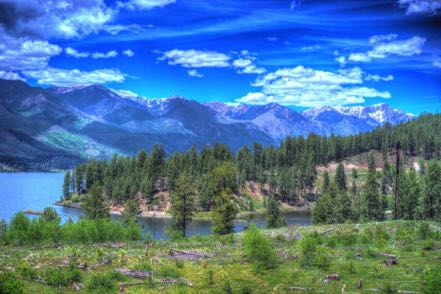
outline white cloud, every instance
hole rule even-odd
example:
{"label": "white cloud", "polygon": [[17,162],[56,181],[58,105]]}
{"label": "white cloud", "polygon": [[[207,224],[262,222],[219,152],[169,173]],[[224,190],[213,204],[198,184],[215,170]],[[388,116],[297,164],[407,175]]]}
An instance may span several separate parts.
{"label": "white cloud", "polygon": [[124,75],[116,69],[99,69],[91,71],[83,71],[76,69],[69,70],[65,69],[55,68],[48,67],[48,68],[39,70],[25,71],[22,72],[25,76],[36,80],[40,84],[62,86],[67,86],[79,84],[102,84],[111,82],[115,82],[119,83],[124,81],[125,79]]}
{"label": "white cloud", "polygon": [[391,98],[390,93],[362,86],[364,73],[360,68],[356,67],[348,69],[340,69],[336,73],[332,72],[312,69],[301,66],[293,68],[283,68],[265,75],[256,79],[252,86],[261,88],[261,92],[255,92],[249,93],[245,96],[236,100],[236,102],[259,104],[274,102],[286,105],[293,105],[309,107],[328,105],[341,105],[365,102],[365,98],[379,97],[382,98]]}
{"label": "white cloud", "polygon": [[153,25],[149,25],[146,27],[136,24],[125,25],[115,24],[107,24],[103,26],[103,30],[107,32],[112,35],[116,35],[122,32],[129,32],[134,34],[138,34],[146,31],[148,27],[149,29]]}
{"label": "white cloud", "polygon": [[25,79],[21,77],[18,73],[15,72],[3,71],[0,70],[0,79],[9,80],[20,80],[25,81]]}
{"label": "white cloud", "polygon": [[252,64],[251,65],[244,67],[239,70],[238,71],[239,74],[262,74],[266,72],[266,70],[265,68],[257,67],[256,65]]}
{"label": "white cloud", "polygon": [[197,70],[193,69],[192,70],[188,70],[187,72],[189,76],[193,77],[202,78],[204,75],[198,72]]}
{"label": "white cloud", "polygon": [[256,59],[253,57],[248,56],[243,58],[242,57],[234,60],[233,59],[232,66],[238,69],[237,73],[242,74],[262,74],[266,72],[266,69],[258,67],[252,63]]}
{"label": "white cloud", "polygon": [[336,57],[335,60],[336,61],[342,66],[346,65],[347,62],[346,57],[342,56],[338,56],[340,57]]}
{"label": "white cloud", "polygon": [[416,14],[433,14],[431,15],[438,14],[441,10],[441,0],[398,0],[398,3],[403,6],[408,8],[406,13],[409,15]]}
{"label": "white cloud", "polygon": [[393,75],[388,75],[384,77],[379,75],[374,75],[368,74],[367,76],[366,74],[365,80],[370,81],[392,81],[394,79]]}
{"label": "white cloud", "polygon": [[96,52],[92,54],[92,58],[97,59],[102,59],[113,58],[117,56],[118,54],[118,52],[114,50],[111,50],[106,53],[98,52]]}
{"label": "white cloud", "polygon": [[91,54],[88,52],[80,52],[71,47],[67,47],[66,49],[65,47],[65,53],[70,56],[77,58],[85,58],[89,56]]}
{"label": "white cloud", "polygon": [[440,68],[441,68],[441,60],[435,60],[433,63],[434,66]]}
{"label": "white cloud", "polygon": [[301,51],[315,51],[321,48],[320,47],[319,45],[311,45],[309,46],[305,46],[301,47]]}
{"label": "white cloud", "polygon": [[163,7],[171,4],[176,3],[176,0],[128,0],[130,1],[120,2],[118,0],[118,6],[121,7],[125,8],[129,10],[148,10],[159,7]]}
{"label": "white cloud", "polygon": [[58,45],[51,44],[46,41],[41,41],[27,40],[24,38],[12,38],[2,34],[0,29],[0,70],[11,71],[35,69],[46,67],[50,58],[60,54],[62,50]]}
{"label": "white cloud", "polygon": [[275,42],[279,40],[278,39],[277,37],[268,37],[267,40],[271,42]]}
{"label": "white cloud", "polygon": [[229,65],[230,57],[225,54],[213,51],[192,50],[183,50],[176,49],[164,52],[162,56],[158,60],[167,60],[169,65],[180,65],[184,67],[190,68],[213,67],[228,67]]}
{"label": "white cloud", "polygon": [[386,41],[390,41],[394,40],[399,36],[396,34],[388,34],[386,35],[375,35],[371,37],[370,36],[369,43],[371,44],[380,43],[378,42]]}
{"label": "white cloud", "polygon": [[132,50],[128,49],[126,50],[124,50],[123,53],[125,55],[128,57],[132,57],[134,56],[134,52]]}
{"label": "white cloud", "polygon": [[374,36],[370,38],[370,42],[373,46],[372,49],[366,52],[361,52],[351,53],[347,58],[348,61],[355,62],[369,62],[375,59],[383,59],[391,55],[406,56],[410,56],[417,55],[421,54],[423,45],[424,46],[426,39],[421,37],[417,36],[404,40],[396,40],[397,35],[391,34],[389,35],[382,35]]}
{"label": "white cloud", "polygon": [[140,96],[138,94],[134,92],[129,90],[119,89],[115,89],[111,88],[111,90],[120,96],[128,98],[135,98]]}

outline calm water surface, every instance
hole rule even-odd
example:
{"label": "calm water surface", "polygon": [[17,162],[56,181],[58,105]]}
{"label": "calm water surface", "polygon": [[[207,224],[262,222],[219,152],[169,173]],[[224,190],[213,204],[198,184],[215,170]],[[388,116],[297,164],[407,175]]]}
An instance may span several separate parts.
{"label": "calm water surface", "polygon": [[[79,209],[66,208],[52,205],[53,202],[60,199],[64,173],[0,173],[0,219],[4,219],[9,222],[13,215],[18,212],[29,209],[42,211],[46,206],[53,206],[59,214],[64,222],[70,218],[76,220],[81,217],[82,213]],[[169,219],[153,218],[143,218],[139,220],[145,231],[153,235],[157,239],[166,239],[165,230],[169,223]],[[209,220],[195,220],[190,225],[187,232],[188,236],[201,235],[206,235],[211,233],[211,225]],[[285,217],[289,225],[309,225],[311,222],[310,214],[302,212],[292,212],[286,214]],[[255,223],[262,228],[265,224],[263,215],[259,214],[251,215],[247,220],[237,221],[235,225],[235,231],[240,232],[249,223]]]}

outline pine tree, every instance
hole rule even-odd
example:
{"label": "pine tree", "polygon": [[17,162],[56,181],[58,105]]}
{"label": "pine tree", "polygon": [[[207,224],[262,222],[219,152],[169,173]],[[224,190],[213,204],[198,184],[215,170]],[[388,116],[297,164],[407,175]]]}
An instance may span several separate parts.
{"label": "pine tree", "polygon": [[110,217],[110,213],[109,209],[106,205],[103,195],[102,187],[98,184],[94,184],[91,188],[82,207],[84,211],[86,218],[91,219],[97,219],[108,218]]}
{"label": "pine tree", "polygon": [[126,203],[124,207],[124,209],[122,213],[122,219],[125,224],[133,223],[136,222],[136,216],[138,215],[139,211],[139,201],[135,199],[129,199]]}
{"label": "pine tree", "polygon": [[352,181],[351,188],[351,192],[353,199],[356,196],[357,192],[357,184],[356,182],[358,178],[358,174],[356,169],[354,168],[353,168],[351,173]]}
{"label": "pine tree", "polygon": [[376,174],[375,163],[373,155],[369,153],[368,162],[368,173],[366,181],[363,188],[362,194],[365,199],[366,203],[366,213],[365,217],[369,220],[379,220],[383,217],[382,205],[380,201],[380,196],[378,190],[378,185],[376,181]]}
{"label": "pine tree", "polygon": [[325,193],[328,188],[330,184],[330,180],[328,171],[325,171],[323,177],[323,183],[322,190],[322,194]]}
{"label": "pine tree", "polygon": [[347,191],[347,187],[345,171],[344,167],[345,166],[341,163],[340,162],[336,170],[336,175],[335,180],[337,189],[341,190],[342,191]]}
{"label": "pine tree", "polygon": [[215,205],[212,211],[212,229],[214,234],[222,235],[232,233],[234,229],[234,221],[236,217],[237,213],[236,207],[232,201],[230,193],[228,191],[224,191],[217,195],[216,198]]}
{"label": "pine tree", "polygon": [[286,223],[282,215],[280,210],[280,206],[278,202],[274,197],[275,196],[269,196],[266,206],[265,216],[266,226],[268,228],[277,228],[282,226]]}
{"label": "pine tree", "polygon": [[402,173],[401,182],[401,193],[400,206],[401,218],[407,219],[409,220],[417,218],[418,199],[419,201],[421,191],[417,173],[414,169]]}
{"label": "pine tree", "polygon": [[353,216],[352,213],[352,204],[351,200],[348,196],[347,192],[342,190],[338,189],[336,198],[335,202],[335,206],[334,210],[335,218],[338,223],[342,223],[348,220],[351,220]]}
{"label": "pine tree", "polygon": [[328,188],[325,192],[319,199],[314,207],[312,217],[313,223],[318,224],[327,224],[335,222],[335,215],[334,211],[336,203],[335,202],[337,194],[337,189],[334,183],[331,183]]}
{"label": "pine tree", "polygon": [[388,161],[387,156],[384,156],[383,160],[384,162],[383,173],[383,177],[382,181],[381,186],[382,195],[387,195],[387,191],[392,182],[392,177],[390,165]]}
{"label": "pine tree", "polygon": [[433,160],[429,162],[429,163],[425,172],[424,181],[424,189],[422,197],[422,214],[424,218],[441,220],[441,167],[438,161]]}
{"label": "pine tree", "polygon": [[71,175],[70,171],[67,171],[64,177],[63,186],[63,198],[64,200],[68,200],[70,199],[70,195],[71,179]]}
{"label": "pine tree", "polygon": [[191,221],[195,211],[195,207],[194,202],[196,195],[196,191],[191,179],[188,173],[184,172],[177,178],[175,190],[172,192],[171,199],[171,208],[170,212],[172,217],[171,226],[172,230],[176,231],[180,233],[182,237],[186,237],[186,230]]}

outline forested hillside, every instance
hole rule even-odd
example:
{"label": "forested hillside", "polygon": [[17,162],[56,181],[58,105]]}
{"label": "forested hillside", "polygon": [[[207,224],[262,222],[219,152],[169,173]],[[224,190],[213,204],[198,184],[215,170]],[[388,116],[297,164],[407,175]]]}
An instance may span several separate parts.
{"label": "forested hillside", "polygon": [[[168,191],[169,195],[182,193],[181,186],[175,183],[179,180],[192,185],[190,190],[194,192],[196,210],[210,210],[220,195],[231,197],[246,196],[242,189],[248,181],[256,182],[262,187],[266,187],[266,193],[282,202],[298,205],[307,200],[315,200],[318,195],[325,192],[325,188],[318,186],[316,166],[373,150],[379,151],[385,154],[395,152],[398,144],[403,162],[410,156],[416,156],[422,159],[439,159],[441,148],[441,115],[425,115],[413,121],[396,126],[385,125],[370,132],[352,136],[317,136],[312,134],[307,137],[287,137],[279,147],[265,147],[258,143],[250,147],[244,146],[235,155],[226,145],[218,144],[205,147],[198,153],[194,147],[185,152],[167,155],[162,145],[155,145],[150,155],[142,150],[136,157],[123,157],[114,155],[111,161],[100,161],[92,160],[77,166],[72,175],[67,173],[64,189],[64,199],[69,200],[74,193],[77,200],[80,194],[86,194],[95,185],[102,187],[106,199],[117,204],[124,204],[131,198],[144,201],[148,204],[157,201],[154,197],[159,191]],[[370,169],[371,173],[359,186],[354,188],[353,195],[358,194],[368,182],[379,187],[373,189],[385,195],[393,194],[395,169],[390,167],[394,164],[385,158],[385,168],[383,172],[374,174],[375,168],[371,163]],[[388,208],[384,200],[383,212]],[[325,175],[320,175],[320,182],[327,181],[322,179]],[[349,180],[344,179],[345,185],[349,186]],[[368,213],[367,217],[372,218],[373,214]],[[380,213],[374,218],[381,218]],[[320,221],[329,222],[328,218]]]}

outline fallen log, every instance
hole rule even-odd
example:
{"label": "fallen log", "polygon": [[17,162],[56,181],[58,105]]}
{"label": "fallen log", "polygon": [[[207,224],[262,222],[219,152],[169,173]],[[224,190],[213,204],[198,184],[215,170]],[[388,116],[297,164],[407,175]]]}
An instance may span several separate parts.
{"label": "fallen log", "polygon": [[151,276],[153,274],[150,272],[138,270],[120,269],[116,269],[116,271],[120,273],[129,277],[141,279],[147,278]]}
{"label": "fallen log", "polygon": [[329,283],[331,281],[336,281],[340,280],[340,275],[337,273],[334,274],[326,275],[324,279],[323,278],[323,283]]}
{"label": "fallen log", "polygon": [[170,249],[169,251],[169,255],[172,257],[176,258],[181,259],[193,260],[201,258],[207,258],[212,256],[207,253],[203,252],[192,251],[188,251],[175,249]]}
{"label": "fallen log", "polygon": [[184,278],[174,279],[176,278],[161,278],[157,280],[154,281],[157,282],[165,284],[173,284],[180,283],[189,287],[193,287],[193,284],[188,280]]}

